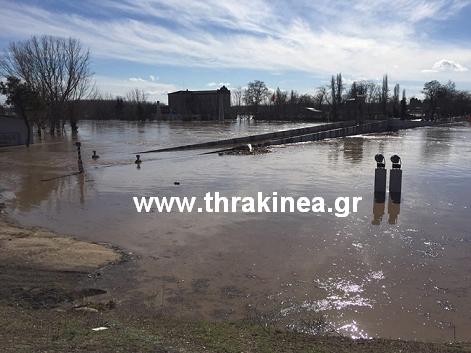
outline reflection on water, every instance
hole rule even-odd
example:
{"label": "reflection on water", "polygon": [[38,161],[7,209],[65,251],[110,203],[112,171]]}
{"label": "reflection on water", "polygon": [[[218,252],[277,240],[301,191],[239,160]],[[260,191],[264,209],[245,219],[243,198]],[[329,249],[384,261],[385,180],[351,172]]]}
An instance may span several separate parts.
{"label": "reflection on water", "polygon": [[362,161],[363,155],[364,139],[361,137],[352,137],[345,139],[343,152],[344,154],[344,160],[355,162]]}
{"label": "reflection on water", "polygon": [[392,225],[397,224],[398,218],[398,216],[400,212],[400,203],[393,201],[393,199],[391,198],[389,199],[388,208],[388,212],[389,216],[388,223]]}
{"label": "reflection on water", "polygon": [[[379,225],[382,223],[383,217],[385,213],[385,202],[382,196],[375,199],[373,205],[373,219],[371,223],[374,225]],[[398,217],[400,213],[400,203],[395,202],[392,198],[389,198],[388,205],[388,224],[395,225],[398,221]]]}
{"label": "reflection on water", "polygon": [[383,199],[383,202],[378,202],[375,200],[373,204],[373,219],[372,224],[375,225],[380,225],[382,221],[382,219],[385,213],[385,203]]}
{"label": "reflection on water", "polygon": [[81,204],[83,205],[85,201],[85,174],[78,174],[77,176],[79,188],[79,193],[80,197],[79,199]]}
{"label": "reflection on water", "polygon": [[[102,277],[101,284],[115,289],[124,303],[138,301],[149,309],[163,306],[166,312],[180,316],[231,319],[246,317],[248,306],[267,311],[275,309],[296,321],[309,312],[321,313],[336,329],[356,337],[386,336],[425,340],[450,340],[450,327],[456,327],[457,339],[469,341],[471,277],[471,237],[468,224],[470,205],[471,129],[469,125],[415,129],[389,134],[371,135],[276,147],[269,154],[250,156],[221,156],[194,151],[187,151],[145,155],[141,168],[134,163],[136,151],[198,142],[294,127],[288,124],[222,123],[162,123],[85,122],[79,130],[85,174],[42,181],[77,171],[76,153],[72,138],[47,140],[28,149],[10,148],[0,150],[2,196],[9,198],[10,214],[24,223],[43,226],[90,240],[110,242],[139,255],[136,272],[118,274],[124,283],[118,286]],[[254,196],[258,192],[294,196],[323,196],[329,206],[339,196],[362,196],[358,213],[345,218],[337,218],[330,214],[137,214],[132,203],[132,196],[202,196],[209,191],[226,196]],[[391,203],[387,194],[381,202],[374,202],[373,188],[375,161],[376,153],[402,156],[402,203]],[[101,156],[97,161],[91,159],[93,149]]]}
{"label": "reflection on water", "polygon": [[425,143],[421,147],[423,158],[427,160],[438,158],[442,159],[446,159],[451,151],[452,147],[450,137],[453,138],[453,131],[446,129],[424,129],[424,137]]}

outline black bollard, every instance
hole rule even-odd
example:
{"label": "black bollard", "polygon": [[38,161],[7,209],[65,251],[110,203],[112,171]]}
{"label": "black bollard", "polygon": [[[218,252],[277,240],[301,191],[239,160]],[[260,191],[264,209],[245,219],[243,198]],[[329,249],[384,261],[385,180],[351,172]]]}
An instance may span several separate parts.
{"label": "black bollard", "polygon": [[139,165],[140,163],[141,165],[142,161],[140,158],[140,155],[136,155],[136,159],[135,164]]}
{"label": "black bollard", "polygon": [[382,154],[375,154],[375,161],[377,162],[377,166],[375,170],[374,193],[374,198],[375,202],[383,203],[385,202],[386,186],[386,173],[384,157]]}
{"label": "black bollard", "polygon": [[393,155],[391,158],[392,165],[392,169],[390,170],[389,187],[389,192],[392,203],[401,203],[402,183],[402,179],[401,158],[397,155]]}
{"label": "black bollard", "polygon": [[97,155],[95,150],[93,150],[93,152],[92,159],[95,160],[99,158],[99,156]]}

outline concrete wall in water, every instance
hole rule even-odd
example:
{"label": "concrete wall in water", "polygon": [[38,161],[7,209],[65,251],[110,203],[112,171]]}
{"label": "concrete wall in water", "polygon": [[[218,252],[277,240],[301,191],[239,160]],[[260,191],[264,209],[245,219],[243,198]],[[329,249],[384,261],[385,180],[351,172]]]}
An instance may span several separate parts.
{"label": "concrete wall in water", "polygon": [[[26,144],[27,138],[27,129],[26,125],[22,119],[12,117],[0,116],[0,146],[8,146],[21,145]],[[32,134],[31,133],[30,138],[31,144],[33,141]]]}
{"label": "concrete wall in water", "polygon": [[323,131],[352,126],[357,123],[349,121],[343,121],[345,122],[340,122],[293,129],[261,134],[235,138],[212,141],[196,144],[186,145],[139,152],[140,153],[147,153],[160,152],[184,150],[200,148],[225,147],[250,143],[253,144],[265,144],[269,145],[276,141],[288,139],[294,136],[304,136],[314,134]]}

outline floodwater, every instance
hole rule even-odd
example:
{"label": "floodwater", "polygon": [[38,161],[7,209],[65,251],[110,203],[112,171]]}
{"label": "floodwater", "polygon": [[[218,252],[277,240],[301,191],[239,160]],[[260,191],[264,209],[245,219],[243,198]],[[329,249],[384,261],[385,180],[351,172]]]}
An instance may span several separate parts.
{"label": "floodwater", "polygon": [[[178,317],[217,319],[238,319],[257,316],[310,332],[309,321],[323,315],[331,328],[352,337],[384,337],[436,341],[471,340],[471,234],[469,224],[471,204],[471,124],[403,130],[397,133],[370,135],[275,147],[268,154],[241,156],[206,154],[201,150],[142,155],[143,162],[139,170],[133,162],[134,152],[150,149],[297,127],[301,124],[235,123],[161,123],[81,122],[79,136],[83,149],[86,174],[42,181],[76,171],[76,155],[71,137],[51,139],[34,145],[28,150],[17,147],[0,149],[2,196],[7,199],[8,213],[23,224],[41,226],[89,240],[114,244],[135,255],[137,259],[125,269],[108,269],[110,275],[97,280],[120,303],[131,303],[136,309],[159,310]],[[132,196],[198,196],[217,191],[224,196],[255,196],[258,191],[288,196],[323,196],[329,206],[337,196],[362,196],[357,213],[341,219],[329,213],[252,213],[136,213]],[[376,153],[383,153],[387,158],[396,153],[402,157],[403,191],[401,204],[374,204],[372,191]],[[101,156],[96,162],[90,159],[93,149]]]}

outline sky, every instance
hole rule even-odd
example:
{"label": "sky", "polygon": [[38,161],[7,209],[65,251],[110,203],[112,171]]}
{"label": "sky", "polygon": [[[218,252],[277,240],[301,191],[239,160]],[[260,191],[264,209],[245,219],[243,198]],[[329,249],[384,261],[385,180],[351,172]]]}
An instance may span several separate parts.
{"label": "sky", "polygon": [[0,0],[0,49],[5,50],[10,42],[26,39],[33,35],[49,35],[78,38],[91,52],[91,66],[98,89],[103,93],[123,96],[132,89],[139,88],[146,92],[150,100],[167,101],[167,93],[178,89],[215,89],[224,84],[230,89],[246,86],[249,81],[262,80],[272,89],[277,88],[311,94],[320,86],[327,84],[332,74],[342,73],[346,83],[364,79],[379,80],[387,72],[391,84],[398,83],[407,90],[408,96],[419,96],[424,83],[434,79],[445,82],[450,79],[456,82],[458,88],[471,91],[471,0],[298,0],[285,1],[271,0],[123,0],[119,1],[105,0],[32,0],[12,1]]}

